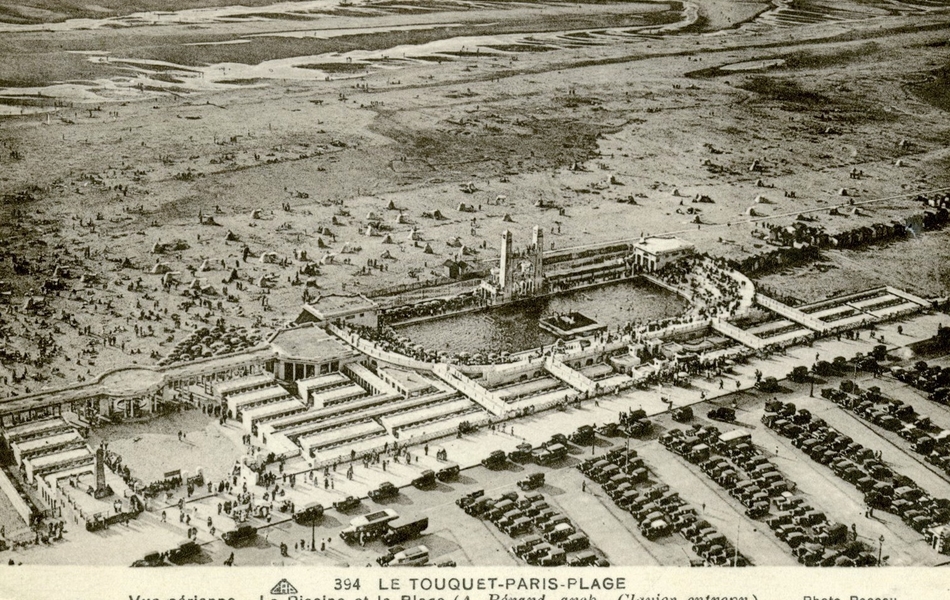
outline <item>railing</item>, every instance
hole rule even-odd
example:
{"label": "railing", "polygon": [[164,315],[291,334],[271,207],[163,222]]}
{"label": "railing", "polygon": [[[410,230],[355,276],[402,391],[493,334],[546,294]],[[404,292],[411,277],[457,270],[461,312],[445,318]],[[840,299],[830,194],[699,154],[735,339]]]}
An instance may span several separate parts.
{"label": "railing", "polygon": [[0,490],[4,493],[11,503],[16,511],[27,524],[31,523],[32,511],[20,496],[18,491],[3,469],[0,469]]}
{"label": "railing", "polygon": [[497,415],[505,413],[505,403],[496,395],[470,379],[453,366],[442,364],[433,367],[433,372],[450,385],[457,389],[493,414]]}
{"label": "railing", "polygon": [[790,307],[761,294],[756,294],[755,299],[756,303],[788,319],[801,324],[815,331],[824,332],[828,327],[826,324],[798,309]]}
{"label": "railing", "polygon": [[413,369],[431,371],[434,365],[431,363],[420,361],[399,353],[378,348],[375,343],[364,339],[355,333],[345,331],[335,325],[327,324],[327,330],[368,356],[384,362]]}
{"label": "railing", "polygon": [[547,357],[544,364],[547,371],[557,378],[565,382],[575,389],[584,392],[588,392],[592,391],[596,388],[596,384],[589,378],[585,375],[569,367],[559,360],[557,360],[552,357]]}

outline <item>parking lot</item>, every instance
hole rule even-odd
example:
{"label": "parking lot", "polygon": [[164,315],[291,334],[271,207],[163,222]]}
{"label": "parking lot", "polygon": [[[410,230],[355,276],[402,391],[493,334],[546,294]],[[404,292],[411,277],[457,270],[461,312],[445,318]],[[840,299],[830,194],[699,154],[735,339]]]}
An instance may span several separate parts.
{"label": "parking lot", "polygon": [[[424,544],[430,551],[430,564],[449,562],[460,565],[524,565],[508,548],[540,529],[509,536],[483,516],[469,516],[456,503],[456,499],[479,489],[489,498],[513,491],[526,496],[515,484],[532,473],[544,472],[545,484],[529,493],[540,493],[551,509],[568,517],[573,528],[587,536],[594,552],[611,564],[689,566],[703,563],[692,542],[676,532],[651,540],[644,536],[634,515],[618,506],[602,488],[576,468],[585,460],[628,446],[625,438],[598,438],[593,447],[570,445],[570,455],[549,468],[509,462],[498,471],[479,466],[463,470],[457,481],[441,482],[428,491],[405,486],[395,498],[378,503],[364,499],[358,508],[344,515],[331,510],[311,528],[288,520],[263,528],[254,542],[235,550],[219,540],[204,546],[202,560],[223,561],[234,551],[240,564],[301,564],[376,565],[376,559],[387,551],[380,541],[347,544],[338,536],[353,518],[380,508],[391,508],[404,517],[428,516],[429,528],[417,539],[401,545]],[[692,424],[716,424],[724,432],[736,429],[750,432],[753,445],[794,485],[794,493],[827,517],[828,522],[845,525],[873,556],[880,550],[888,565],[937,565],[946,559],[930,547],[922,535],[904,524],[898,516],[880,510],[868,517],[861,492],[839,478],[826,466],[812,461],[789,441],[760,423],[767,395],[745,392],[734,424],[715,423],[697,415]],[[654,431],[646,439],[630,439],[629,448],[637,453],[651,473],[651,483],[669,486],[696,514],[718,532],[753,565],[789,566],[799,564],[791,548],[778,539],[761,518],[747,516],[743,505],[691,463],[661,447],[657,435],[681,425],[664,415],[654,418]],[[863,424],[825,399],[809,398],[807,386],[791,386],[781,397],[809,410],[858,442],[881,452],[881,459],[896,471],[908,475],[933,496],[950,496],[947,481],[901,447],[901,440]],[[278,546],[286,543],[289,556],[280,556]],[[698,404],[696,414],[703,415],[707,407]],[[303,549],[315,538],[316,550]]]}
{"label": "parking lot", "polygon": [[[429,564],[486,565],[525,565],[510,549],[546,532],[547,522],[534,523],[537,512],[551,511],[553,520],[566,518],[572,534],[582,534],[587,546],[550,559],[571,561],[583,556],[611,564],[677,566],[746,563],[758,566],[784,566],[835,558],[843,543],[808,549],[837,525],[843,526],[859,560],[876,563],[878,554],[887,565],[935,565],[947,562],[900,513],[884,510],[867,511],[864,491],[803,451],[801,441],[762,423],[777,399],[844,436],[892,473],[912,481],[929,498],[950,498],[950,476],[932,460],[926,461],[905,433],[883,427],[868,417],[823,396],[823,390],[841,388],[846,379],[883,397],[877,415],[889,402],[917,420],[897,423],[905,429],[925,416],[933,430],[950,429],[950,408],[927,398],[929,394],[891,376],[851,369],[817,378],[814,385],[783,379],[795,365],[809,364],[818,354],[830,361],[839,352],[848,357],[871,349],[870,341],[830,340],[736,366],[723,375],[727,390],[718,390],[719,378],[696,378],[686,387],[634,390],[560,411],[541,413],[462,437],[434,441],[428,452],[414,446],[412,463],[356,464],[352,479],[333,469],[328,480],[322,473],[297,472],[295,486],[278,479],[283,492],[268,519],[256,516],[247,521],[258,533],[228,546],[220,535],[240,526],[224,517],[218,506],[227,496],[208,492],[185,499],[201,551],[184,562],[220,564],[232,556],[236,565],[306,564],[375,566],[388,547],[377,539],[343,541],[339,535],[355,518],[390,508],[404,519],[428,518],[428,526],[418,538],[401,541],[400,546],[426,545]],[[103,541],[97,559],[109,564],[129,564],[150,551],[172,548],[187,537],[174,498],[142,515],[131,527],[81,535]],[[767,462],[771,471],[763,486],[780,478],[786,490],[768,497],[766,514],[749,514],[749,505],[764,502],[761,493],[740,495],[703,461],[713,459],[739,471],[739,483],[751,485],[758,472],[741,473],[740,461]],[[701,460],[661,444],[670,432],[712,431],[710,425],[718,429],[711,454]],[[467,514],[456,501],[482,489],[487,500],[517,491],[518,510],[507,515]],[[600,476],[579,470],[614,451],[627,450],[647,476],[634,475],[628,459],[616,459],[622,477],[599,481]],[[69,562],[78,545],[66,544],[55,547],[13,551],[25,562],[40,561]],[[314,523],[298,523],[278,507],[291,500],[298,509],[316,500],[327,509]],[[407,484],[428,469],[438,470],[455,465],[463,467],[458,475],[421,490]],[[924,338],[939,316],[927,315],[903,324],[908,344]],[[892,347],[887,367],[913,368],[917,357],[898,343]],[[732,455],[729,447],[716,448],[719,438],[748,436],[747,454]],[[373,501],[365,495],[386,480],[400,486],[393,497]],[[779,379],[775,390],[758,390],[753,385],[756,372]],[[544,474],[543,486],[520,491],[517,483],[533,474]],[[476,463],[499,450],[505,459],[493,470]],[[341,512],[331,505],[352,495],[361,499],[354,508]],[[591,439],[572,438],[579,426],[595,426],[600,432]],[[674,420],[669,407],[692,408],[693,418]],[[109,538],[128,538],[128,543],[105,550]],[[708,413],[717,408],[728,420],[710,420]],[[249,481],[249,489],[259,497],[267,490]],[[529,527],[511,527],[518,518],[532,519]],[[927,357],[931,364],[946,364],[947,357]],[[650,422],[646,431],[638,425],[640,413]],[[899,340],[892,324],[882,334]],[[523,500],[532,493],[542,495],[535,503]],[[701,391],[713,399],[699,402]],[[774,518],[803,522],[777,523]],[[218,533],[210,531],[210,516]]]}
{"label": "parking lot", "polygon": [[[703,563],[692,541],[676,532],[648,540],[635,516],[617,505],[600,484],[588,478],[577,468],[585,460],[606,455],[611,450],[630,448],[650,472],[649,484],[669,486],[696,515],[729,542],[730,552],[737,550],[753,565],[799,565],[795,553],[759,518],[748,516],[743,505],[689,461],[665,449],[658,441],[659,435],[677,428],[714,425],[723,433],[736,430],[747,432],[756,451],[774,465],[789,484],[795,496],[832,523],[846,526],[851,541],[860,543],[868,556],[880,555],[888,565],[938,565],[947,560],[925,541],[924,536],[901,521],[897,515],[878,510],[868,517],[862,492],[837,476],[828,466],[812,460],[789,440],[761,423],[768,401],[774,398],[793,403],[874,452],[894,471],[912,479],[932,497],[950,497],[947,476],[912,452],[904,439],[852,415],[818,394],[820,388],[838,386],[843,377],[823,379],[810,398],[811,386],[783,381],[780,392],[768,394],[750,389],[714,400],[717,406],[736,406],[736,420],[725,424],[705,418],[713,403],[694,404],[695,417],[687,424],[675,423],[668,413],[652,417],[653,431],[640,438],[598,436],[591,445],[568,444],[569,455],[550,466],[509,462],[494,471],[481,466],[464,469],[456,481],[439,482],[428,491],[405,486],[396,497],[378,503],[365,499],[357,509],[345,515],[331,510],[311,529],[288,520],[265,528],[251,545],[234,550],[219,541],[204,546],[205,560],[222,561],[233,551],[242,564],[299,564],[376,565],[376,558],[387,551],[379,540],[361,545],[344,543],[338,535],[351,519],[381,507],[392,508],[404,517],[428,516],[430,525],[420,538],[403,545],[424,544],[429,548],[431,564],[450,562],[460,565],[511,565],[526,564],[508,549],[540,528],[510,536],[483,516],[469,516],[455,503],[458,498],[482,488],[486,497],[498,497],[507,492],[520,492],[516,483],[533,473],[545,473],[544,485],[528,493],[541,493],[545,505],[568,518],[572,527],[589,538],[592,551],[611,564],[684,566]],[[858,373],[858,385],[878,385],[884,393],[903,400],[938,425],[950,424],[950,413],[897,380]],[[288,556],[281,557],[277,549],[282,542],[288,545]],[[317,542],[315,550],[302,550],[313,538]]]}

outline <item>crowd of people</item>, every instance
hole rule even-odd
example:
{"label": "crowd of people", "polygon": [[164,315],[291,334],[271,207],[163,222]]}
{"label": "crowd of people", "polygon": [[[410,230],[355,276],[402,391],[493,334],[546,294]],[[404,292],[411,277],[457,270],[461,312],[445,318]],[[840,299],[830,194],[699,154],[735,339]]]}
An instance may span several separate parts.
{"label": "crowd of people", "polygon": [[422,317],[430,317],[450,313],[454,313],[470,309],[488,306],[490,302],[488,298],[474,290],[448,298],[439,298],[419,303],[395,307],[381,311],[380,319],[383,323],[390,324],[399,323]]}

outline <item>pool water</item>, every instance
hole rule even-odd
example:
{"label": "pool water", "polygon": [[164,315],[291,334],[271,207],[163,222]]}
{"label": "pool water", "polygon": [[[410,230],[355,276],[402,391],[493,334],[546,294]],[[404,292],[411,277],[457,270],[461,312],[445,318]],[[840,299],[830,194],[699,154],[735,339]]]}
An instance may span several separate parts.
{"label": "pool water", "polygon": [[554,342],[556,337],[541,329],[538,322],[542,316],[575,311],[611,328],[631,322],[678,316],[687,310],[687,303],[677,295],[644,280],[632,280],[518,303],[492,309],[398,327],[398,333],[431,350],[441,350],[451,353],[483,353],[518,352]]}

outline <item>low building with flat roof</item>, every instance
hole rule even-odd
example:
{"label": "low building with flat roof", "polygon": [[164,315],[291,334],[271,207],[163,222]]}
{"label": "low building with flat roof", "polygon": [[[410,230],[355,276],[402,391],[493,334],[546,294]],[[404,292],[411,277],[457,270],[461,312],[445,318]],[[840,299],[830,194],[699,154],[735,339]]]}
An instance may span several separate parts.
{"label": "low building with flat roof", "polygon": [[275,353],[274,376],[279,380],[287,382],[310,378],[339,371],[342,365],[355,361],[360,357],[359,353],[322,328],[314,325],[306,325],[277,332],[269,342]]}
{"label": "low building with flat roof", "polygon": [[668,265],[693,254],[694,250],[693,244],[674,237],[649,237],[640,239],[634,246],[634,257],[635,263],[642,271],[653,272],[661,270]]}
{"label": "low building with flat roof", "polygon": [[379,305],[362,294],[330,294],[321,296],[312,302],[304,306],[296,321],[297,324],[312,323],[323,325],[328,323],[339,324],[359,325],[376,328],[378,324],[378,317]]}

